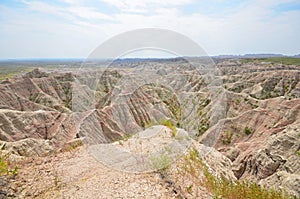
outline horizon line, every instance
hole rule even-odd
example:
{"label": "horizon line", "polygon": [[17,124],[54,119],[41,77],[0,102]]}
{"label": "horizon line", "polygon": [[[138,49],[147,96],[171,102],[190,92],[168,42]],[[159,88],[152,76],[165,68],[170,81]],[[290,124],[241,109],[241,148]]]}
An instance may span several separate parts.
{"label": "horizon line", "polygon": [[270,57],[289,57],[293,58],[294,57],[299,58],[300,54],[288,55],[284,54],[270,53],[248,53],[246,54],[223,54],[217,55],[197,56],[184,56],[164,57],[133,57],[113,58],[95,58],[91,59],[87,58],[75,58],[77,57],[72,58],[64,57],[34,58],[0,58],[0,61],[50,61],[63,61],[72,60],[76,61],[89,60],[100,60],[105,61],[112,60],[141,59],[166,59],[187,58],[197,58],[206,57],[217,58],[230,57],[245,58],[248,56],[253,56],[254,59],[256,55],[257,56],[265,56],[267,59],[268,55]]}

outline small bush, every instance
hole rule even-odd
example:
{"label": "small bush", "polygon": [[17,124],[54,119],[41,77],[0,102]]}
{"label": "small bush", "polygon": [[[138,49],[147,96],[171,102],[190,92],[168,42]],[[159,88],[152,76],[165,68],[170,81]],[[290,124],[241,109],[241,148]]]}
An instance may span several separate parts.
{"label": "small bush", "polygon": [[4,175],[8,173],[8,165],[4,158],[4,157],[1,156],[0,159],[0,176]]}
{"label": "small bush", "polygon": [[249,127],[245,127],[244,129],[244,133],[247,135],[250,135],[252,132],[250,128]]}
{"label": "small bush", "polygon": [[151,159],[151,163],[154,170],[155,169],[161,171],[169,167],[171,162],[171,158],[167,155],[166,154],[162,154],[158,156],[153,156],[149,159]]}
{"label": "small bush", "polygon": [[9,154],[2,155],[2,151],[5,147],[5,145],[3,145],[0,150],[0,177],[6,175],[13,175],[13,176],[18,174],[18,167],[16,166],[15,165],[14,169],[10,169],[11,165],[9,164],[8,157]]}
{"label": "small bush", "polygon": [[203,103],[202,104],[203,107],[205,107],[212,101],[209,99],[205,99]]}
{"label": "small bush", "polygon": [[222,143],[225,144],[230,144],[232,140],[233,132],[231,131],[227,131],[223,133],[222,138],[223,136]]}

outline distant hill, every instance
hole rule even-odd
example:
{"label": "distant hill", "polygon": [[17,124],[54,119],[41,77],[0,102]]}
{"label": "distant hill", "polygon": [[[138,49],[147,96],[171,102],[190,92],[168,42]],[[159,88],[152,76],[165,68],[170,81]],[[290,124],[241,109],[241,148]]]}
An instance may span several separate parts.
{"label": "distant hill", "polygon": [[[223,55],[213,56],[213,58],[226,59],[243,58],[263,58],[280,57],[287,57],[287,56],[280,54],[245,54],[243,55]],[[300,56],[300,55],[296,55],[299,56]]]}
{"label": "distant hill", "polygon": [[295,58],[300,58],[300,54],[293,56]]}

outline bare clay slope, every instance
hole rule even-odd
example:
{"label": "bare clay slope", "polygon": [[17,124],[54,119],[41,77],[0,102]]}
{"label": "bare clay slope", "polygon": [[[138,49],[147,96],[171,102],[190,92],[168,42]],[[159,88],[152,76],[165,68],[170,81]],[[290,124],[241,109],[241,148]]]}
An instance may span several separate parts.
{"label": "bare clay slope", "polygon": [[0,85],[0,122],[1,120],[0,132],[1,142],[5,142],[8,150],[15,154],[24,156],[45,155],[54,151],[56,147],[60,147],[67,142],[76,137],[76,128],[70,108],[70,98],[72,82],[72,74],[48,74],[37,69],[20,77],[11,79],[7,81],[3,81]]}
{"label": "bare clay slope", "polygon": [[[299,95],[300,83],[299,78],[300,72],[300,68],[296,66],[279,66],[271,63],[242,65],[237,62],[220,63],[220,69],[224,71],[224,77],[225,87],[228,91],[227,98],[227,118],[224,122],[223,130],[215,147],[233,161],[233,171],[238,179],[250,179],[270,187],[283,188],[298,196],[300,189],[300,158],[299,154],[300,146],[300,102]],[[207,131],[214,131],[214,126]]]}

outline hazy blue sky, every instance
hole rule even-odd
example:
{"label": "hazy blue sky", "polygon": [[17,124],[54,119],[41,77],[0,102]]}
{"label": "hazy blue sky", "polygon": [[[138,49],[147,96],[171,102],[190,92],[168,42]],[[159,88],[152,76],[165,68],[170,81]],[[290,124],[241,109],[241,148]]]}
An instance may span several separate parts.
{"label": "hazy blue sky", "polygon": [[11,0],[0,0],[0,58],[86,58],[92,50],[104,41],[115,35],[132,29],[153,27],[169,29],[183,34],[198,42],[210,55],[227,54],[266,53],[281,53],[291,55],[300,53],[300,0],[294,0],[204,0],[83,0],[55,0],[51,1]]}

